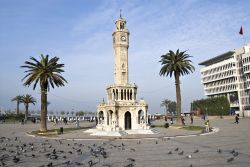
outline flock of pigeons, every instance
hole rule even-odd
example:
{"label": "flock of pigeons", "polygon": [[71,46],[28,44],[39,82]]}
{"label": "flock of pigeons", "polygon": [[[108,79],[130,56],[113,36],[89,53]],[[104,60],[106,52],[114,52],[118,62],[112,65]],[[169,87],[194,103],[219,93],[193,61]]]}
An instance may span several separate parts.
{"label": "flock of pigeons", "polygon": [[[80,166],[85,166],[90,167],[95,166],[99,164],[98,166],[105,166],[110,167],[115,166],[110,163],[100,164],[101,160],[109,158],[111,152],[107,152],[107,148],[111,149],[116,148],[120,150],[125,150],[125,145],[122,143],[118,145],[114,145],[108,141],[107,142],[103,142],[99,145],[95,144],[87,145],[82,144],[75,141],[71,142],[64,140],[47,140],[45,139],[41,142],[26,142],[21,140],[21,138],[16,137],[13,139],[5,137],[0,137],[0,167],[15,166],[26,166],[25,163],[29,161],[37,162],[37,164],[45,163],[42,165],[37,165],[37,167],[42,167],[65,166],[69,167]],[[126,161],[127,165],[124,166],[130,167],[134,166],[135,159],[129,157]],[[135,151],[135,149],[131,148],[131,151]]]}
{"label": "flock of pigeons", "polygon": [[[131,167],[136,166],[136,157],[124,158],[124,162],[120,164],[114,165],[114,163],[105,163],[109,161],[108,160],[113,158],[111,155],[112,150],[117,149],[117,151],[121,151],[125,150],[133,153],[137,151],[136,147],[132,147],[128,144],[126,145],[122,142],[115,144],[110,141],[103,142],[91,144],[81,144],[85,142],[83,142],[60,140],[52,140],[40,139],[38,143],[38,141],[32,142],[22,141],[26,140],[18,137],[10,138],[4,137],[0,137],[0,167],[15,166],[26,166],[25,163],[31,161],[39,167],[44,167],[63,166],[67,167],[82,166],[90,167],[97,166],[104,166],[108,167],[119,166]],[[190,151],[186,156],[185,151],[178,147],[166,153],[168,155],[175,154],[181,156],[188,159],[192,159],[194,155],[199,153],[201,151],[199,149],[195,149],[190,155]],[[230,153],[231,156],[227,159],[226,158],[226,163],[230,163],[240,154],[235,150],[229,151],[218,149],[216,154],[222,154],[225,152]],[[136,144],[141,146],[142,141],[138,140]],[[159,144],[157,140],[152,143],[156,145]],[[190,164],[189,167],[193,167],[195,165]]]}

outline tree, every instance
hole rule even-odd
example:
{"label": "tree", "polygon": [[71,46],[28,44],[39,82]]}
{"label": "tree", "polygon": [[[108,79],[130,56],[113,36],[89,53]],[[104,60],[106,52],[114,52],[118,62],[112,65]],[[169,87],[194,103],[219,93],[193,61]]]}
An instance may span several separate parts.
{"label": "tree", "polygon": [[163,107],[165,107],[165,114],[167,117],[167,114],[169,110],[169,105],[171,102],[171,100],[165,99],[161,102],[160,106]]}
{"label": "tree", "polygon": [[17,114],[16,112],[17,116],[19,113],[19,107],[20,101],[22,96],[21,95],[17,95],[17,96],[11,99],[11,101],[16,101],[17,102],[17,106],[16,110]]}
{"label": "tree", "polygon": [[177,106],[176,104],[177,119],[177,123],[180,124],[181,124],[181,101],[180,82],[180,76],[187,75],[194,71],[195,69],[193,65],[192,64],[191,65],[192,61],[188,59],[191,57],[190,55],[186,54],[186,51],[180,52],[179,49],[178,49],[175,54],[172,50],[168,50],[170,51],[164,55],[161,56],[161,60],[159,62],[161,63],[162,67],[160,70],[159,75],[162,76],[168,76],[171,78],[174,74],[176,89],[176,98]]}
{"label": "tree", "polygon": [[40,131],[47,131],[47,93],[49,92],[50,86],[53,87],[51,88],[64,86],[64,84],[68,82],[61,76],[61,73],[65,71],[63,70],[64,64],[59,64],[58,62],[59,58],[58,57],[54,57],[50,59],[49,60],[49,55],[43,56],[45,55],[41,55],[41,59],[39,60],[38,60],[33,57],[30,58],[31,61],[25,61],[25,65],[24,65],[20,67],[28,69],[24,72],[28,74],[26,74],[22,81],[24,81],[24,86],[30,86],[33,82],[33,89],[34,91],[38,83],[40,84],[41,94],[41,116],[40,127]]}
{"label": "tree", "polygon": [[192,102],[193,109],[199,112],[199,114],[217,115],[221,115],[220,116],[224,115],[228,115],[230,110],[230,104],[226,96],[221,96],[217,97],[211,97],[204,99],[196,100]]}
{"label": "tree", "polygon": [[62,116],[66,114],[65,113],[64,111],[61,111],[61,114]]}
{"label": "tree", "polygon": [[172,114],[176,112],[176,102],[175,101],[171,101],[168,107],[170,113],[172,113]]}
{"label": "tree", "polygon": [[80,111],[76,113],[76,116],[84,116],[85,114],[85,112],[84,111]]}
{"label": "tree", "polygon": [[28,111],[29,105],[31,102],[34,106],[36,102],[36,101],[31,95],[27,94],[25,96],[24,94],[21,98],[21,103],[23,103],[25,107],[25,121],[27,121],[28,115]]}
{"label": "tree", "polygon": [[49,114],[52,115],[55,113],[52,111],[50,111]]}

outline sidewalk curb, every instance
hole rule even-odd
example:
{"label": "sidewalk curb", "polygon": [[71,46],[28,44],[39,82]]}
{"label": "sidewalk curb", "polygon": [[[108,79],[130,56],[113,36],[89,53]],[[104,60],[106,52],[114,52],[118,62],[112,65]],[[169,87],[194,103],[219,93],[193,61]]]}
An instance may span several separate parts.
{"label": "sidewalk curb", "polygon": [[24,133],[28,136],[33,137],[38,137],[46,139],[62,140],[85,141],[98,141],[115,140],[149,140],[162,139],[166,139],[181,138],[190,137],[201,136],[210,135],[219,132],[220,130],[219,128],[213,127],[211,132],[207,133],[194,134],[188,135],[181,135],[171,136],[155,137],[151,137],[133,138],[123,138],[115,137],[110,139],[104,138],[74,138],[56,137],[52,137],[40,136],[29,134],[27,133],[29,132]]}

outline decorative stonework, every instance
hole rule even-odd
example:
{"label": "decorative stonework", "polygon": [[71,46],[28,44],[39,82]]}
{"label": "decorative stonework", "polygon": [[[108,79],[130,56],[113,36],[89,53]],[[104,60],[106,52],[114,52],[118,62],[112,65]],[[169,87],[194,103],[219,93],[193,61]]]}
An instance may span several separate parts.
{"label": "decorative stonework", "polygon": [[126,20],[121,17],[114,22],[116,26],[112,35],[113,37],[114,59],[114,84],[107,86],[106,90],[107,92],[107,102],[103,102],[97,106],[97,116],[98,120],[97,129],[107,131],[135,130],[143,130],[149,129],[147,116],[148,114],[148,107],[147,103],[143,100],[136,101],[137,89],[137,85],[133,84],[129,84],[128,77],[128,59],[129,37],[129,32],[126,28]]}

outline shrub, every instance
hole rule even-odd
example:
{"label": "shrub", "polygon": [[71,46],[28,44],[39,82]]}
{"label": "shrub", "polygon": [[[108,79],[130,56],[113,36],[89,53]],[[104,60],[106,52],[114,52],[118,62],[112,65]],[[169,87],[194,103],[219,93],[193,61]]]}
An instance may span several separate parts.
{"label": "shrub", "polygon": [[213,97],[205,99],[197,100],[193,101],[191,106],[193,106],[193,110],[200,110],[202,115],[207,113],[209,115],[229,115],[230,105],[228,101],[227,97],[223,96],[219,96],[221,97]]}
{"label": "shrub", "polygon": [[25,115],[24,114],[20,114],[16,115],[18,114],[8,113],[10,114],[0,115],[0,120],[11,121],[20,121],[25,118]]}

